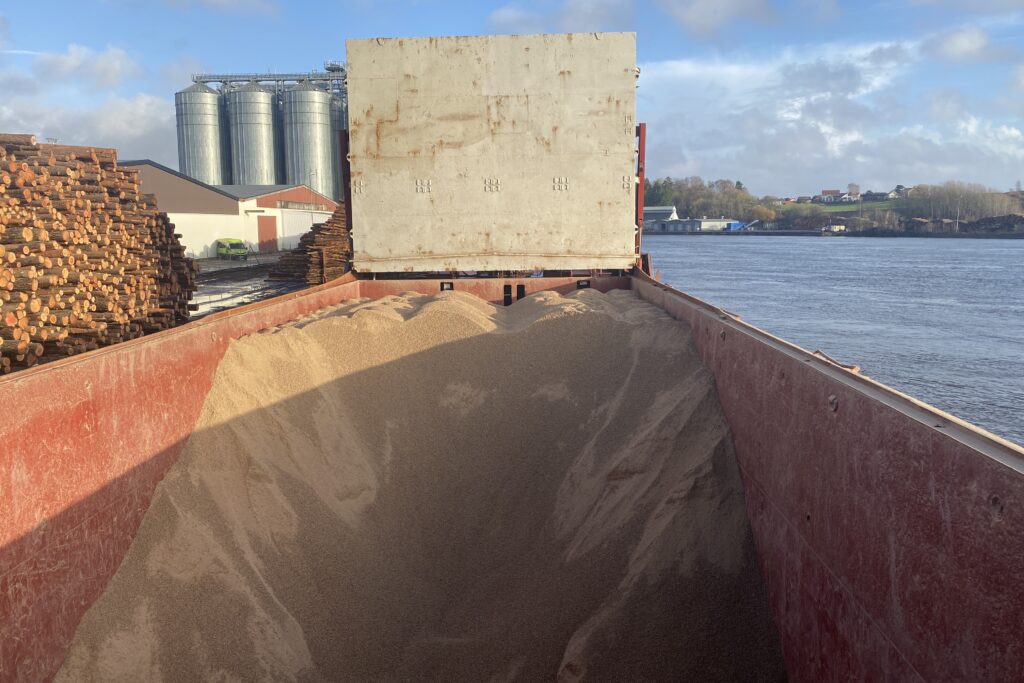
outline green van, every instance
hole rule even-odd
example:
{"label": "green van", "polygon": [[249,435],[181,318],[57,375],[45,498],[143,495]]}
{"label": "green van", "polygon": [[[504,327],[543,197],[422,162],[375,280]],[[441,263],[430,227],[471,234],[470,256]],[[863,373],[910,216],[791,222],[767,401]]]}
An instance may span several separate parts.
{"label": "green van", "polygon": [[217,257],[221,259],[234,260],[238,259],[247,260],[249,251],[243,240],[234,238],[224,238],[216,240],[216,249]]}

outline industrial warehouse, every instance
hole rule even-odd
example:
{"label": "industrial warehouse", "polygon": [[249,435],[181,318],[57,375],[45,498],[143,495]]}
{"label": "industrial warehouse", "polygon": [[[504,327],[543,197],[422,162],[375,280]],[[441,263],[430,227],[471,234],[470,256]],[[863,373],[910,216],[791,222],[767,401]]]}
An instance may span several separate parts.
{"label": "industrial warehouse", "polygon": [[295,248],[302,234],[306,233],[313,225],[327,220],[337,207],[336,201],[303,185],[208,185],[150,160],[129,160],[120,162],[119,166],[137,170],[142,192],[156,196],[160,207],[174,225],[189,257],[203,259],[216,257],[216,241],[223,238],[240,238],[260,253],[276,252]]}
{"label": "industrial warehouse", "polygon": [[153,194],[179,230],[189,256],[202,259],[215,257],[217,239],[228,238],[242,240],[250,250],[263,253],[296,248],[299,236],[329,217],[342,193],[342,152],[346,101],[344,64],[327,61],[324,71],[282,74],[201,74],[193,76],[193,84],[175,94],[179,171],[149,160],[121,162],[125,165],[139,168],[143,191]]}

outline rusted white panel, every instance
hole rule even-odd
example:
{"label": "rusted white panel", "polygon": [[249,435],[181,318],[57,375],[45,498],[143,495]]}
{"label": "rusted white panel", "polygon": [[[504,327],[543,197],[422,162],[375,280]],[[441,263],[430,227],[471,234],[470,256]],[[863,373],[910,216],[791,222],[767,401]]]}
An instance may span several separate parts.
{"label": "rusted white panel", "polygon": [[354,263],[359,272],[629,268],[635,260],[635,33],[588,33],[584,34],[347,40]]}

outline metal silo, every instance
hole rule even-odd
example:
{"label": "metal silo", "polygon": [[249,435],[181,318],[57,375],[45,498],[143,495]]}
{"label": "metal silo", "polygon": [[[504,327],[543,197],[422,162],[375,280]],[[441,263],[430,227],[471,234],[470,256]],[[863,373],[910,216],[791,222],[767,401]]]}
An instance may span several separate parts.
{"label": "metal silo", "polygon": [[331,94],[304,80],[283,94],[283,120],[286,182],[306,185],[328,197],[333,196],[335,188],[331,149]]}
{"label": "metal silo", "polygon": [[334,176],[333,198],[337,200],[342,199],[342,175],[340,139],[345,127],[345,115],[344,104],[341,98],[337,96],[332,96],[330,101],[331,131],[330,141],[331,151],[332,169]]}
{"label": "metal silo", "polygon": [[276,164],[275,167],[276,184],[283,184],[287,182],[286,175],[285,132],[282,107],[282,99],[279,90],[274,90],[274,133],[275,155]]}
{"label": "metal silo", "polygon": [[227,129],[222,102],[218,93],[204,84],[197,83],[175,94],[179,169],[184,174],[202,182],[214,185],[229,184],[231,172],[227,136]]}
{"label": "metal silo", "polygon": [[238,185],[276,185],[276,158],[274,125],[275,121],[275,95],[252,82],[231,90],[226,94],[231,143],[232,183]]}

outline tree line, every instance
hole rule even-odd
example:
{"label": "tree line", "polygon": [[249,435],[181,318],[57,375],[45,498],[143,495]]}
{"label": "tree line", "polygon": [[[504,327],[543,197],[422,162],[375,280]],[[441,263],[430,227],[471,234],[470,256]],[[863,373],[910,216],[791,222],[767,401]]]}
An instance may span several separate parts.
{"label": "tree line", "polygon": [[[697,175],[682,179],[664,178],[652,180],[646,178],[644,203],[648,206],[675,206],[679,218],[724,217],[747,221],[757,220],[769,222],[790,216],[806,218],[822,213],[822,206],[815,204],[790,204],[783,207],[778,205],[778,198],[770,195],[756,197],[749,192],[742,182],[725,179],[706,181]],[[1022,211],[1021,201],[1012,194],[998,192],[982,185],[955,181],[950,181],[940,185],[920,185],[908,189],[900,185],[896,189],[901,196],[886,209],[906,218],[946,219],[968,221],[1017,213]],[[861,202],[849,205],[850,211],[870,211],[873,204]],[[851,192],[860,190],[855,184],[850,184]]]}
{"label": "tree line", "polygon": [[940,220],[944,219],[970,221],[1020,212],[1020,202],[1009,194],[994,191],[981,185],[955,181],[951,181],[940,185],[919,185],[898,201],[895,209],[907,216]]}
{"label": "tree line", "polygon": [[776,212],[771,205],[772,198],[758,198],[750,194],[742,182],[723,179],[710,181],[695,176],[683,179],[673,179],[669,177],[653,180],[645,179],[644,203],[649,206],[675,206],[680,218],[724,217],[747,221],[758,219],[765,221],[775,220]]}

